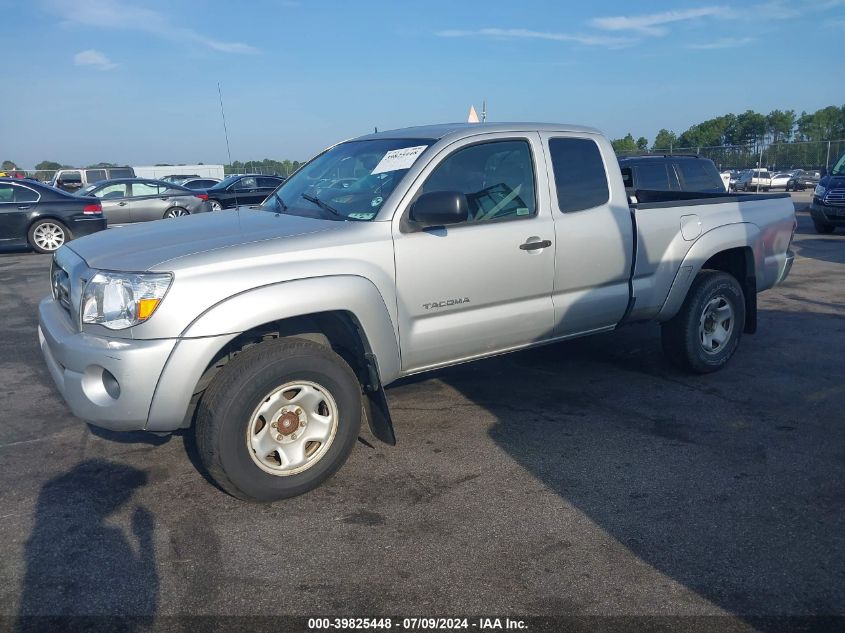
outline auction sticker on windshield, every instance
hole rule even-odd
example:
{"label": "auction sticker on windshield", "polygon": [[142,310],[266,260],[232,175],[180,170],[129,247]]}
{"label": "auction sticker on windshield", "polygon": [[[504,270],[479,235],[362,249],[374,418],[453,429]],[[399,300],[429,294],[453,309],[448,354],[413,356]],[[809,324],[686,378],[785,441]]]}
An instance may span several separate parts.
{"label": "auction sticker on windshield", "polygon": [[410,168],[416,159],[428,146],[424,145],[414,147],[402,148],[388,151],[370,174],[375,174],[406,169]]}

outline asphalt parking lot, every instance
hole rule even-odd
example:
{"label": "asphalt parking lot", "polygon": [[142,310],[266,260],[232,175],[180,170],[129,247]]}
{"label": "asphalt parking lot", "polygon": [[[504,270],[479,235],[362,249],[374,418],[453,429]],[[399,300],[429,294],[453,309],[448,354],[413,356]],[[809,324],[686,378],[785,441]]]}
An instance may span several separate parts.
{"label": "asphalt parking lot", "polygon": [[730,366],[716,374],[697,378],[676,372],[661,356],[658,326],[652,324],[453,368],[402,382],[387,391],[399,439],[397,447],[382,446],[365,433],[347,464],[329,483],[307,495],[272,505],[245,504],[217,490],[200,474],[189,438],[96,433],[71,415],[53,387],[36,341],[36,305],[48,291],[49,257],[29,253],[0,256],[0,418],[0,614],[113,614],[136,615],[222,614],[452,615],[456,614],[727,615],[765,630],[755,616],[845,615],[845,364],[845,234],[815,235],[807,214],[799,214],[795,264],[787,283],[761,296],[758,334],[744,338]]}

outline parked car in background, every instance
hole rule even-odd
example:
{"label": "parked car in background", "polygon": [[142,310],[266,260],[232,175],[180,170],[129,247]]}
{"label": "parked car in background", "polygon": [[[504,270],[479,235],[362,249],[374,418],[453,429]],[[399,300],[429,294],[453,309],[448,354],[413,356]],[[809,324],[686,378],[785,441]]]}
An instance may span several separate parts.
{"label": "parked car in background", "polygon": [[54,187],[73,193],[91,184],[107,180],[122,178],[135,178],[135,173],[132,167],[111,167],[106,168],[66,169],[61,169],[55,172],[50,184]]}
{"label": "parked car in background", "polygon": [[[610,142],[595,130],[574,125],[518,124],[439,124],[382,132],[333,145],[297,171],[254,212],[206,214],[176,222],[115,230],[62,248],[54,258],[54,272],[70,281],[70,305],[50,295],[39,303],[39,343],[50,374],[75,417],[112,430],[166,432],[191,427],[205,472],[223,489],[240,498],[269,502],[307,492],[333,475],[347,459],[366,418],[376,439],[396,443],[384,387],[402,377],[498,354],[611,330],[644,320],[662,323],[662,346],[669,360],[686,371],[705,374],[726,366],[744,336],[757,330],[757,294],[784,281],[793,263],[794,206],[788,193],[753,196],[647,190],[631,205]],[[531,390],[516,394],[517,407],[530,407]],[[507,390],[511,377],[491,374],[487,379]]]}
{"label": "parked car in background", "polygon": [[101,201],[103,212],[111,225],[166,219],[211,211],[206,194],[163,181],[139,179],[116,179],[90,185],[82,190],[79,195],[94,196]]}
{"label": "parked car in background", "polygon": [[782,188],[785,189],[789,181],[792,177],[791,173],[782,172],[772,175],[770,180],[769,187],[771,189],[778,189]]}
{"label": "parked car in background", "polygon": [[759,189],[761,191],[766,191],[770,190],[771,173],[767,170],[759,168],[743,171],[734,186],[734,191],[755,191]]}
{"label": "parked car in background", "polygon": [[845,153],[843,153],[836,162],[828,174],[820,179],[814,190],[810,211],[816,232],[822,234],[832,233],[836,227],[845,227]]}
{"label": "parked car in background", "polygon": [[92,197],[79,197],[34,181],[5,178],[0,178],[0,248],[18,248],[28,246],[41,253],[48,253],[56,250],[71,239],[104,230],[107,225],[99,200]]}
{"label": "parked car in background", "polygon": [[221,180],[214,178],[194,178],[180,182],[181,186],[194,190],[204,190],[212,187],[218,184]]}
{"label": "parked car in background", "polygon": [[622,157],[618,160],[626,190],[631,194],[638,190],[667,191],[687,191],[717,193],[724,193],[726,190],[721,177],[713,161],[696,155],[645,155],[641,156]]}
{"label": "parked car in background", "polygon": [[821,177],[820,172],[812,170],[806,171],[800,170],[787,182],[786,191],[802,191],[806,189],[814,189],[819,182]]}
{"label": "parked car in background", "polygon": [[159,180],[176,184],[182,184],[185,180],[195,179],[201,177],[197,174],[175,174],[171,175],[168,175],[161,178]]}
{"label": "parked car in background", "polygon": [[224,209],[232,208],[242,205],[252,205],[259,204],[285,180],[283,177],[254,174],[247,174],[228,177],[206,190],[212,210],[217,211]]}

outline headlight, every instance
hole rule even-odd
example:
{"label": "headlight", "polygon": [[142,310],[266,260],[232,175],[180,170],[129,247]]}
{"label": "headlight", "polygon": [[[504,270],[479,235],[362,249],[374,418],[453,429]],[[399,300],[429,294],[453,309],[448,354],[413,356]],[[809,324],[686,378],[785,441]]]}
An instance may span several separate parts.
{"label": "headlight", "polygon": [[164,297],[172,281],[172,275],[168,273],[135,273],[97,272],[85,286],[82,302],[82,322],[86,324],[99,324],[113,330],[124,329],[141,323],[150,318]]}
{"label": "headlight", "polygon": [[819,198],[823,197],[826,191],[825,187],[821,185],[817,185],[814,190],[814,196],[819,197]]}

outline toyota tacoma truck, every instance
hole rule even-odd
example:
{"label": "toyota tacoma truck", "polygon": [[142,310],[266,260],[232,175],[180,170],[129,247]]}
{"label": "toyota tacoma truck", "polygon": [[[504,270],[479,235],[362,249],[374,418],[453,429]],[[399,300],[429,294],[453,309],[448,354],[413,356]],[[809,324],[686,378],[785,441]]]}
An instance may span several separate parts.
{"label": "toyota tacoma truck", "polygon": [[72,412],[81,419],[108,429],[168,432],[191,426],[204,467],[223,490],[243,499],[270,501],[304,493],[329,478],[347,460],[364,419],[379,441],[396,443],[384,387],[400,378],[425,371],[652,320],[662,323],[662,345],[670,361],[684,370],[705,374],[723,367],[737,350],[741,335],[756,330],[757,294],[779,283],[790,273],[795,217],[789,194],[756,195],[626,190],[611,144],[594,128],[546,124],[446,124],[382,132],[335,144],[309,161],[258,206],[147,223],[76,240],[55,252],[51,270],[52,294],[40,303],[38,337],[49,371]]}

